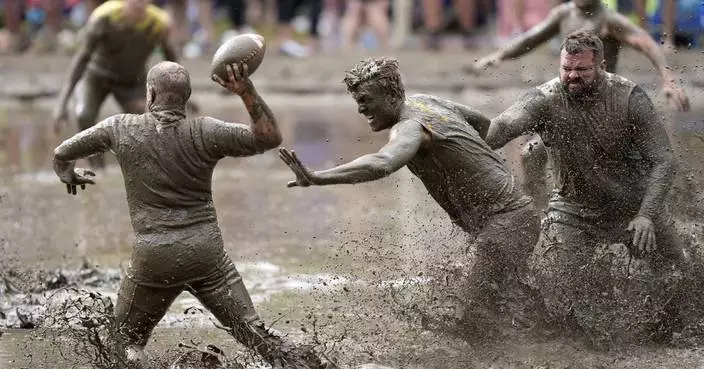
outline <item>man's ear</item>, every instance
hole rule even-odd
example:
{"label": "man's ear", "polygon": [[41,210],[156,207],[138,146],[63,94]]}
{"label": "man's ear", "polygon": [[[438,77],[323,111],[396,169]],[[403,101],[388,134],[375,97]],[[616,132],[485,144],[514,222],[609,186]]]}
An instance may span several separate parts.
{"label": "man's ear", "polygon": [[600,64],[600,67],[603,72],[606,68],[606,63],[605,59],[603,59]]}

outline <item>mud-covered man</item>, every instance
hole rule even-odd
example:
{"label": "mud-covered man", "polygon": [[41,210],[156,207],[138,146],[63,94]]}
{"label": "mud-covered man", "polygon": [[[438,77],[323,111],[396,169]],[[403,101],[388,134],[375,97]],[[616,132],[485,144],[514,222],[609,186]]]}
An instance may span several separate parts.
{"label": "mud-covered man", "polygon": [[576,32],[566,37],[561,46],[559,77],[531,90],[517,102],[491,122],[486,141],[494,150],[500,148],[513,139],[527,132],[536,132],[546,145],[554,162],[555,188],[550,199],[540,239],[529,262],[549,313],[556,318],[585,318],[589,312],[580,311],[580,296],[590,290],[593,279],[588,276],[596,247],[601,243],[627,243],[632,256],[647,259],[653,266],[672,264],[686,267],[686,258],[665,203],[676,169],[675,159],[666,133],[651,100],[641,88],[625,78],[606,72],[602,40],[596,35],[588,32]]}
{"label": "mud-covered man", "polygon": [[[89,128],[96,122],[101,107],[107,96],[112,94],[124,112],[137,114],[145,112],[145,79],[148,60],[156,48],[160,48],[165,60],[177,62],[177,51],[169,44],[170,22],[167,13],[152,4],[150,0],[109,0],[99,6],[94,10],[82,32],[82,42],[71,64],[68,81],[62,90],[54,114],[54,127],[57,134],[67,121],[67,109],[68,101],[76,86],[76,115],[80,131]],[[97,155],[89,159],[90,165],[95,168],[104,168],[104,159],[102,155]]]}
{"label": "mud-covered man", "polygon": [[214,168],[218,161],[226,156],[237,157],[256,155],[276,147],[281,143],[281,135],[274,116],[247,76],[246,66],[228,66],[229,81],[223,81],[214,76],[216,81],[242,98],[251,118],[251,126],[235,123],[228,123],[209,117],[186,118],[186,104],[191,94],[190,77],[184,67],[172,62],[161,62],[150,69],[147,78],[147,113],[114,115],[64,141],[54,152],[54,169],[71,194],[76,194],[77,187],[93,183],[91,172],[75,167],[75,160],[108,151],[113,151],[122,170],[132,225],[137,237],[129,268],[121,284],[115,309],[117,330],[127,349],[128,358],[138,365],[146,360],[143,350],[153,329],[179,294],[185,290],[191,292],[243,344],[254,349],[270,363],[299,368],[296,363],[307,363],[310,368],[318,367],[320,362],[311,350],[294,347],[266,329],[256,312],[240,275],[224,249],[212,197],[211,180]]}
{"label": "mud-covered man", "polygon": [[[544,21],[521,35],[508,46],[481,59],[475,63],[474,70],[481,70],[488,66],[494,66],[504,60],[517,58],[533,50],[540,45],[559,35],[563,38],[577,30],[591,31],[600,37],[604,45],[605,70],[615,74],[619,51],[622,45],[628,46],[642,53],[651,60],[662,80],[664,96],[674,103],[679,110],[688,111],[690,106],[689,100],[684,91],[678,85],[668,67],[663,51],[647,32],[622,15],[606,7],[601,0],[574,0],[555,7]],[[525,147],[522,158],[526,180],[526,190],[538,200],[538,206],[543,206],[546,186],[545,175],[545,166],[548,159],[544,145],[535,136]]]}
{"label": "mud-covered man", "polygon": [[281,147],[280,156],[296,175],[296,180],[288,183],[288,187],[317,185],[352,184],[376,180],[386,177],[405,166],[422,181],[430,194],[458,226],[476,238],[477,261],[468,279],[472,289],[476,288],[475,298],[491,302],[494,294],[488,286],[493,280],[506,287],[505,281],[515,282],[520,279],[526,260],[538,237],[538,221],[531,199],[525,195],[502,159],[483,140],[490,121],[479,112],[467,106],[440,98],[422,94],[406,97],[397,62],[394,58],[381,57],[364,60],[347,73],[344,82],[358,105],[358,112],[366,117],[372,131],[389,130],[389,142],[377,152],[362,156],[350,162],[327,170],[313,171],[302,164],[294,153]]}

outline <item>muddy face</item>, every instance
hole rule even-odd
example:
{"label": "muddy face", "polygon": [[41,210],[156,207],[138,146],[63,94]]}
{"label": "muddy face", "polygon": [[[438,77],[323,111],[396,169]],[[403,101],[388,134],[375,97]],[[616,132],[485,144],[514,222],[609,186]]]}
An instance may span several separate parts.
{"label": "muddy face", "polygon": [[596,87],[603,77],[604,71],[604,62],[596,63],[593,50],[587,50],[571,54],[564,50],[561,52],[559,76],[563,87],[572,97],[579,98],[594,92]]}
{"label": "muddy face", "polygon": [[402,103],[401,99],[396,97],[374,83],[370,81],[360,85],[352,94],[358,106],[358,112],[366,117],[369,125],[373,131],[379,131],[387,129],[394,125],[399,120]]}

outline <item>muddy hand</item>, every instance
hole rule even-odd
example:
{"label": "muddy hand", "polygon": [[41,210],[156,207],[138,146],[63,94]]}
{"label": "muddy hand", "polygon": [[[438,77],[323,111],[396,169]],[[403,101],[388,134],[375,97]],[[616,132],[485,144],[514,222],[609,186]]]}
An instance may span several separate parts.
{"label": "muddy hand", "polygon": [[633,232],[633,237],[632,244],[635,252],[636,252],[640,255],[654,251],[656,247],[655,228],[651,220],[643,216],[638,216],[629,223],[627,230]]}
{"label": "muddy hand", "polygon": [[67,178],[61,177],[62,182],[66,184],[67,192],[70,194],[77,195],[77,186],[80,186],[82,190],[85,190],[86,184],[95,184],[95,181],[91,177],[95,177],[95,173],[89,170],[81,168],[74,168],[70,173]]}
{"label": "muddy hand", "polygon": [[679,111],[690,111],[690,103],[688,98],[684,90],[675,85],[673,81],[669,83],[666,83],[663,87],[663,93],[667,99],[673,101]]}
{"label": "muddy hand", "polygon": [[227,81],[222,80],[219,76],[213,74],[212,79],[219,84],[234,93],[241,95],[249,90],[253,86],[249,78],[248,69],[247,65],[243,63],[239,64],[233,63],[225,66],[228,77]]}
{"label": "muddy hand", "polygon": [[285,148],[279,148],[279,156],[289,168],[293,171],[296,176],[296,180],[288,182],[287,187],[295,187],[293,186],[307,187],[315,183],[314,176],[308,168],[303,165],[294,152],[290,151]]}

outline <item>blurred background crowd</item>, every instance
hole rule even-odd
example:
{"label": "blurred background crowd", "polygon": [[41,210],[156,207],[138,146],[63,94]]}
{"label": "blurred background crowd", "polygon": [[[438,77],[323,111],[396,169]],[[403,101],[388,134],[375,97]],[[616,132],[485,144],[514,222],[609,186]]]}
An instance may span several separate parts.
{"label": "blurred background crowd", "polygon": [[[436,51],[451,48],[475,48],[483,46],[500,46],[543,20],[552,8],[563,0],[153,0],[155,4],[167,10],[172,17],[174,27],[173,40],[186,58],[208,57],[223,40],[239,33],[256,31],[266,36],[272,46],[283,55],[302,58],[321,53],[331,54],[359,50],[384,50],[388,48],[423,48]],[[0,0],[1,10],[0,53],[48,53],[57,52],[70,53],[76,45],[78,32],[93,9],[105,0]],[[654,37],[671,50],[675,46],[698,47],[704,28],[704,3],[700,0],[603,0],[606,5],[630,16],[633,22],[647,29]]]}

